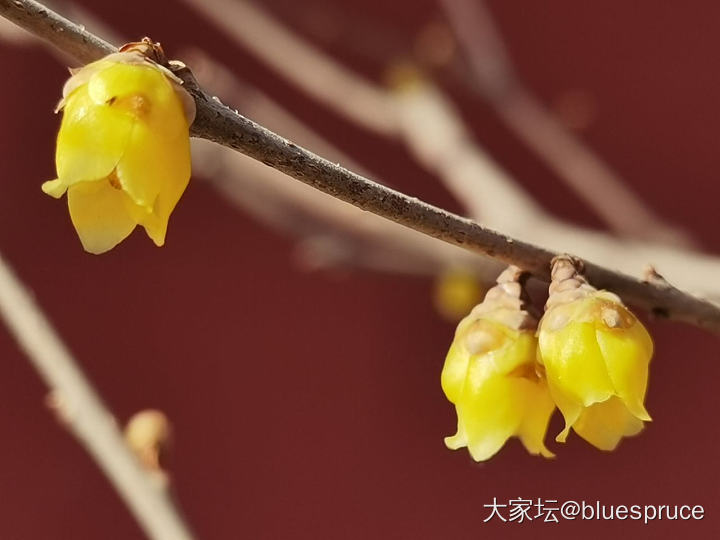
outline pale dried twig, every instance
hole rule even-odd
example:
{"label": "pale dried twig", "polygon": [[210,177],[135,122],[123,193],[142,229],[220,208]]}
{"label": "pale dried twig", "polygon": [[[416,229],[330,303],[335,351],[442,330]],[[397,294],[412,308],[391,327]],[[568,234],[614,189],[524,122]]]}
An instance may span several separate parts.
{"label": "pale dried twig", "polygon": [[609,166],[587,147],[569,133],[523,84],[516,73],[492,14],[483,0],[439,0],[467,56],[480,93],[494,108],[507,125],[530,147],[616,232],[630,238],[658,241],[679,246],[690,246],[694,244],[688,234],[658,218]]}
{"label": "pale dried twig", "polygon": [[[281,73],[300,88],[314,96],[319,96],[335,110],[355,123],[373,131],[387,135],[397,130],[391,102],[386,93],[326,57],[307,42],[286,31],[260,8],[244,0],[185,0],[209,17],[220,28],[229,32],[255,54]],[[236,21],[242,21],[244,31],[236,32]],[[313,73],[311,77],[305,76],[309,72]]]}
{"label": "pale dried twig", "polygon": [[[244,157],[203,142],[196,141],[196,163],[229,198],[260,219],[293,234],[312,235],[308,245],[324,264],[348,264],[389,271],[436,273],[446,268],[459,266],[475,270],[483,280],[493,279],[499,267],[488,263],[486,259],[476,260],[457,250],[424,240],[421,236],[340,203],[300,184],[288,184],[281,175]],[[651,259],[674,275],[683,276],[689,259],[693,271],[687,278],[691,280],[705,279],[720,271],[717,260],[692,254],[682,255],[672,249],[635,242],[622,242],[603,234],[569,227],[546,214],[521,192],[513,191],[513,182],[498,168],[493,169],[489,158],[478,157],[469,135],[451,104],[430,85],[418,81],[396,92],[406,138],[416,154],[423,157],[427,166],[452,179],[453,191],[491,207],[484,212],[487,221],[496,224],[500,221],[504,230],[521,238],[561,250],[572,251],[590,259],[609,261],[632,272],[640,272]],[[190,54],[190,61],[200,66],[200,78],[211,78],[211,85],[242,110],[250,113],[264,124],[280,128],[286,134],[304,145],[354,169],[359,167],[325,140],[303,126],[289,113],[256,90],[240,84],[236,76],[214,63],[206,55]],[[492,197],[483,197],[483,186],[487,186]],[[481,183],[472,182],[483,171]]]}
{"label": "pale dried twig", "polygon": [[230,200],[261,221],[289,234],[303,238],[300,250],[301,259],[311,267],[342,266],[411,274],[436,274],[449,267],[461,267],[472,271],[485,282],[491,282],[501,267],[495,260],[478,257],[467,251],[435,240],[427,236],[351,206],[301,183],[288,183],[286,175],[246,156],[201,139],[193,140],[194,165]]}
{"label": "pale dried twig", "polygon": [[622,240],[607,234],[570,225],[557,219],[536,204],[491,158],[475,145],[457,110],[451,102],[431,84],[418,78],[414,83],[403,85],[395,91],[405,140],[425,166],[444,179],[446,187],[461,200],[469,201],[468,207],[482,218],[482,222],[525,241],[560,251],[572,252],[591,261],[601,261],[607,265],[632,275],[640,275],[649,261],[661,269],[676,285],[704,294],[720,296],[720,287],[714,277],[720,273],[720,260],[716,257],[664,245],[632,240]]}
{"label": "pale dried twig", "polygon": [[[497,208],[515,207],[525,223],[533,224],[542,223],[548,216],[539,214],[532,216],[529,210],[541,210],[493,160],[463,133],[464,145],[457,145],[457,136],[438,129],[427,129],[428,119],[441,120],[448,103],[429,81],[424,81],[424,92],[393,94],[350,71],[283,25],[260,6],[243,0],[185,0],[277,72],[313,97],[356,124],[383,135],[402,139],[421,163],[439,175],[475,219],[504,230],[511,217],[508,212],[496,212]],[[461,41],[467,51],[481,91],[505,122],[529,145],[617,232],[628,237],[690,247],[692,243],[687,234],[659,220],[606,164],[569,134],[520,83],[514,71],[497,28],[485,6],[472,0],[442,0]],[[444,168],[444,163],[459,164],[458,156],[463,158],[463,167]],[[449,147],[454,158],[438,162],[437,158],[446,155]],[[499,198],[503,204],[487,204],[490,198],[494,202]],[[413,108],[407,110],[408,97]]]}
{"label": "pale dried twig", "polygon": [[[549,263],[556,254],[540,247],[514,239],[485,228],[470,220],[453,214],[378,184],[319,157],[233,111],[208,95],[195,83],[189,70],[178,71],[196,101],[197,114],[191,133],[233,148],[335,197],[431,236],[519,267],[546,281],[549,277]],[[720,333],[720,307],[678,290],[662,288],[588,262],[586,266],[586,275],[596,286],[614,291],[629,303],[669,318],[694,324]],[[82,60],[93,60],[113,51],[113,47],[31,0],[0,0],[0,14],[58,46],[74,50],[82,49]]]}
{"label": "pale dried twig", "polygon": [[[431,82],[405,70],[404,75],[395,78],[411,83],[396,85],[395,91],[387,91],[395,107],[382,109],[383,115],[389,111],[397,117],[394,125],[398,128],[390,135],[404,141],[417,161],[437,175],[472,215],[483,223],[526,241],[562,251],[570,251],[592,261],[598,261],[632,275],[639,275],[649,260],[661,268],[677,285],[702,294],[720,297],[720,289],[714,277],[720,272],[720,262],[717,258],[686,250],[670,249],[664,245],[630,240],[624,241],[608,235],[572,226],[556,219],[541,208],[474,140],[453,104]],[[307,46],[303,55],[296,55],[294,49],[266,52],[275,48],[275,42],[267,41],[260,52],[257,47],[250,49],[291,81],[304,77],[313,78],[312,71],[302,63],[305,56],[311,53],[323,56],[321,61],[326,71],[337,68],[333,77],[344,78],[350,73],[320,51]],[[483,49],[488,51],[487,84],[509,80],[501,73],[510,67],[502,51],[497,51],[498,37],[493,38],[490,31],[490,37],[485,39]],[[196,6],[214,22],[225,16],[218,8],[225,5],[225,0],[202,1],[186,0]],[[261,14],[265,25],[272,28],[272,35],[292,34],[291,30],[277,21],[258,6],[245,7]],[[224,26],[233,37],[244,43],[248,20],[240,19]],[[314,97],[334,108],[322,93]],[[356,75],[351,75],[367,86],[373,84]],[[292,42],[302,42],[301,38],[293,34]],[[363,111],[364,116],[372,116],[376,111]]]}
{"label": "pale dried twig", "polygon": [[[292,234],[311,235],[306,245],[319,260],[317,264],[349,264],[365,268],[412,273],[436,273],[451,266],[473,269],[483,281],[492,282],[500,267],[455,248],[427,240],[418,234],[339,202],[302,184],[287,184],[283,175],[248,158],[202,141],[195,141],[196,164],[229,199],[260,219]],[[408,141],[416,154],[424,157],[427,166],[452,179],[453,191],[491,207],[484,212],[487,222],[502,224],[503,230],[525,240],[562,251],[571,251],[591,260],[609,261],[612,265],[639,275],[650,260],[689,286],[698,281],[709,281],[720,271],[717,259],[691,253],[683,254],[674,249],[632,241],[620,241],[605,234],[571,227],[546,214],[520,192],[513,192],[513,182],[499,169],[492,169],[491,159],[482,159],[450,103],[431,86],[419,82],[396,92]],[[236,76],[214,63],[208,57],[194,53],[189,59],[200,66],[200,76],[212,76],[211,86],[242,110],[250,113],[265,125],[281,128],[285,134],[336,162],[357,168],[349,158],[297,121],[294,116],[256,90],[240,84]],[[483,185],[487,185],[492,196],[483,197]],[[476,184],[477,174],[482,174],[483,181]]]}
{"label": "pale dried twig", "polygon": [[[433,240],[427,236],[351,206],[301,183],[288,183],[284,174],[243,155],[201,139],[193,140],[193,167],[230,200],[261,221],[288,234],[301,237],[300,254],[304,262],[314,267],[337,265],[411,274],[437,274],[448,268],[466,268],[484,281],[493,282],[501,266],[491,259],[481,258],[455,246]],[[335,162],[363,173],[362,167],[263,93],[243,82],[223,67],[198,50],[191,50],[181,56],[193,66],[194,73],[203,85],[266,125],[284,133],[304,146]]]}
{"label": "pale dried twig", "polygon": [[0,255],[0,313],[11,333],[50,389],[64,425],[80,441],[112,483],[148,536],[156,540],[189,540],[194,537],[165,489],[159,489],[142,468],[126,444],[114,418],[83,373],[74,359],[28,291]]}
{"label": "pale dried twig", "polygon": [[[313,268],[340,266],[390,272],[436,275],[450,268],[462,268],[483,282],[493,283],[502,265],[490,258],[478,257],[461,248],[433,240],[427,236],[351,206],[300,183],[288,184],[285,175],[237,152],[201,139],[194,139],[193,144],[193,167],[200,176],[208,178],[214,187],[229,200],[265,224],[302,239],[298,249],[299,258],[306,265]],[[363,174],[368,174],[362,167],[272,100],[219,65],[199,49],[189,49],[180,55],[193,66],[194,74],[217,95],[229,98],[236,106],[258,118],[264,124],[281,131],[314,151]],[[121,38],[84,10],[71,3],[65,6],[83,26],[101,30],[100,34],[120,42]],[[44,42],[4,19],[0,19],[8,31],[8,40],[17,34],[25,38],[21,41],[10,41],[18,46]],[[70,58],[57,48],[49,47],[65,62]]]}

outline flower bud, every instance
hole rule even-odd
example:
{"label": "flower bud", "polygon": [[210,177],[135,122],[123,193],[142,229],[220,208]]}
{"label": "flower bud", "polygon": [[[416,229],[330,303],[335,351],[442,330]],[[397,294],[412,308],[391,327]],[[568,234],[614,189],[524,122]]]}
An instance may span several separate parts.
{"label": "flower bud", "polygon": [[554,408],[544,377],[537,369],[535,331],[538,320],[526,310],[522,281],[524,277],[519,269],[510,266],[498,279],[498,285],[489,290],[483,302],[459,323],[442,372],[441,381],[443,390],[449,401],[455,404],[458,420],[457,434],[444,440],[451,450],[466,446],[475,461],[487,460],[500,450],[510,436],[517,436],[531,454],[541,454],[546,457],[554,456],[543,443],[548,422]]}
{"label": "flower bud", "polygon": [[125,439],[128,446],[152,480],[161,488],[167,488],[171,477],[165,469],[165,464],[169,450],[172,437],[172,428],[169,420],[163,412],[155,409],[145,409],[134,414],[128,421],[124,430]]}
{"label": "flower bud", "polygon": [[191,96],[181,87],[181,81],[168,70],[149,58],[150,53],[157,59],[162,49],[147,40],[140,43],[127,45],[122,50],[75,71],[64,87],[63,98],[58,106],[64,113],[57,141],[56,156],[57,179],[43,183],[44,192],[58,199],[67,191],[71,219],[85,249],[92,253],[102,253],[112,248],[130,234],[137,224],[141,224],[157,246],[163,245],[169,217],[188,183],[190,176],[189,126],[194,117],[194,103]]}
{"label": "flower bud", "polygon": [[580,262],[562,255],[553,261],[552,282],[544,316],[541,320],[538,333],[540,358],[545,368],[548,383],[552,397],[565,418],[565,427],[555,440],[564,443],[571,428],[591,444],[602,450],[613,450],[624,436],[635,435],[643,429],[643,422],[652,420],[644,407],[649,362],[653,353],[653,343],[647,331],[616,295],[591,287],[580,273]]}

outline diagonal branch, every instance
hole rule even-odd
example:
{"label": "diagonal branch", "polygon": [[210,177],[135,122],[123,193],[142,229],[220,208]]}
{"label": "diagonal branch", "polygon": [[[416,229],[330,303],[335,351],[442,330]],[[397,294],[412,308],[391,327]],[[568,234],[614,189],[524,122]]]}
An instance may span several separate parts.
{"label": "diagonal branch", "polygon": [[[673,247],[667,244],[682,244],[677,230],[658,221],[648,230],[649,221],[641,219],[641,212],[623,222],[634,226],[625,239],[564,223],[544,210],[518,184],[474,139],[468,127],[453,104],[434,83],[409,65],[395,66],[392,78],[394,83],[391,89],[385,89],[349,70],[275,18],[257,4],[244,0],[184,0],[287,80],[330,109],[356,124],[374,132],[403,142],[416,161],[439,178],[472,217],[485,225],[527,242],[576,255],[632,275],[641,275],[648,263],[655,265],[676,285],[704,297],[720,298],[720,288],[715,279],[720,271],[720,258],[685,248]],[[487,20],[478,26],[486,70],[484,88],[500,102],[501,91],[490,92],[494,80],[499,85],[508,79],[502,71],[512,68],[504,57],[501,43]],[[332,89],[349,86],[369,88],[392,99],[393,107],[371,107],[368,100],[352,100],[352,110],[363,120],[353,117],[343,108],[348,102],[337,103]],[[608,189],[599,196],[597,203],[632,213],[620,199],[609,204],[605,195],[615,193],[611,198],[624,197],[622,193]],[[394,116],[395,131],[390,133],[375,129],[380,117],[390,113]],[[324,86],[302,81],[317,77],[313,70],[321,64]],[[581,163],[575,152],[562,155],[562,163]],[[511,109],[526,110],[520,100],[514,100]],[[255,110],[243,107],[244,113],[258,116]],[[523,113],[519,116],[525,120],[536,116]],[[639,241],[638,236],[648,237],[648,241]],[[258,37],[257,25],[264,30]],[[287,48],[288,41],[296,46]]]}
{"label": "diagonal branch", "polygon": [[591,207],[616,231],[630,238],[660,241],[681,246],[692,246],[694,243],[687,233],[665,223],[649,209],[637,195],[627,188],[621,177],[587,147],[569,133],[524,85],[516,73],[498,28],[484,0],[439,0],[470,64],[470,71],[479,92],[511,130],[531,148]]}
{"label": "diagonal branch", "polygon": [[[450,268],[464,268],[486,283],[493,283],[502,266],[491,259],[476,256],[463,249],[435,240],[425,235],[339,201],[300,182],[288,182],[286,175],[244,155],[202,139],[194,139],[193,144],[193,167],[229,200],[263,223],[301,239],[298,254],[303,262],[313,268],[332,266],[348,266],[392,272],[438,274]],[[182,57],[191,63],[198,79],[215,95],[222,96],[244,111],[250,112],[262,122],[276,128],[335,162],[341,163],[363,174],[361,166],[266,95],[235,76],[198,49],[184,51]]]}
{"label": "diagonal branch", "polygon": [[[509,264],[514,264],[545,281],[549,281],[549,263],[556,253],[512,238],[483,227],[476,223],[376,183],[315,155],[235,112],[204,92],[187,69],[179,72],[196,101],[198,114],[192,127],[193,136],[205,138],[235,149],[313,187],[358,207],[452,244],[458,245],[474,252],[487,255]],[[595,264],[586,263],[587,276],[596,286],[613,290],[629,303],[670,319],[687,322],[720,333],[720,307],[674,288],[663,287],[616,272]],[[0,14],[85,62],[95,59],[115,50],[112,46],[32,0],[0,0]]]}
{"label": "diagonal branch", "polygon": [[[337,112],[356,124],[376,133],[392,135],[399,131],[391,97],[386,92],[323,55],[312,45],[293,34],[284,31],[276,22],[257,6],[245,1],[225,0],[194,0],[189,3],[206,15],[211,13],[223,15],[212,17],[213,22],[219,28],[229,32],[260,58],[280,72],[301,89],[310,95],[319,96]],[[242,32],[234,32],[235,21],[243,21]],[[312,77],[307,77],[306,73],[312,73]]]}
{"label": "diagonal branch", "polygon": [[167,491],[156,485],[140,465],[126,444],[113,416],[107,409],[39,307],[5,261],[0,255],[0,317],[4,319],[8,328],[61,405],[62,418],[67,427],[89,452],[120,494],[149,538],[156,540],[189,540],[193,537]]}

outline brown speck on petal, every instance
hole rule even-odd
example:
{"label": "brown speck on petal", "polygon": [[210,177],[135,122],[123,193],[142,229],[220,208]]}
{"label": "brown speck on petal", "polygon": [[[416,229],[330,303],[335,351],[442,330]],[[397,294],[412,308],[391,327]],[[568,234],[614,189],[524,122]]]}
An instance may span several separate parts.
{"label": "brown speck on petal", "polygon": [[113,168],[113,170],[108,177],[108,180],[111,186],[116,189],[122,189],[122,184],[121,186],[120,180],[117,174],[117,170]]}

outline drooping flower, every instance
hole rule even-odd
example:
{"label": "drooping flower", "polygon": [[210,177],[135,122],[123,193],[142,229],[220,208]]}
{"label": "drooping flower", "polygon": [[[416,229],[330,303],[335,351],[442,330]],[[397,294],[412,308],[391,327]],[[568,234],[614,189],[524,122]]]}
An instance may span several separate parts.
{"label": "drooping flower", "polygon": [[150,238],[159,246],[164,244],[169,217],[188,184],[191,167],[190,160],[189,127],[195,116],[194,100],[181,86],[181,81],[167,69],[151,58],[162,61],[162,50],[147,39],[142,42],[126,45],[120,52],[109,55],[76,71],[66,83],[58,110],[64,110],[56,147],[56,165],[58,178],[43,184],[43,191],[57,199],[66,192],[71,219],[85,249],[93,254],[108,251],[130,234],[137,224],[142,225]]}
{"label": "drooping flower", "polygon": [[537,368],[535,331],[538,320],[527,310],[522,283],[525,277],[517,267],[509,267],[498,279],[498,285],[489,290],[483,302],[479,304],[459,323],[442,372],[441,381],[445,395],[455,406],[458,419],[457,434],[444,440],[451,450],[466,446],[475,461],[487,460],[500,450],[510,436],[517,436],[530,453],[553,457],[543,442],[549,420],[554,408],[543,374]]}
{"label": "drooping flower", "polygon": [[545,369],[548,383],[552,397],[565,418],[565,427],[555,440],[564,443],[571,428],[591,444],[603,450],[613,450],[624,436],[634,435],[643,430],[644,422],[652,420],[644,406],[649,363],[653,353],[653,343],[645,328],[614,293],[593,288],[581,274],[581,264],[568,256],[560,256],[553,261],[550,295],[538,331],[540,357]]}

